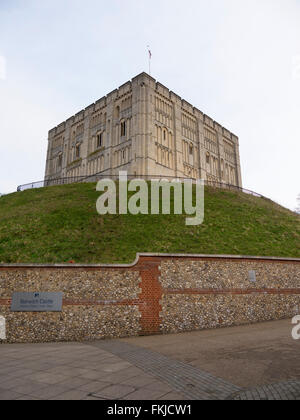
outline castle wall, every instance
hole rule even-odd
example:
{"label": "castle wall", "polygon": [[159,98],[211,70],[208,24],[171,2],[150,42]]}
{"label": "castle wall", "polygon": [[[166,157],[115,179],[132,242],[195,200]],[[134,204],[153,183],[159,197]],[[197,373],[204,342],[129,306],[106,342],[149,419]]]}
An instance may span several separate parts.
{"label": "castle wall", "polygon": [[[78,341],[117,337],[173,333],[223,327],[290,318],[300,313],[300,259],[290,259],[225,256],[169,255],[141,254],[133,264],[128,266],[44,265],[0,265],[0,315],[6,318],[6,340],[1,341],[5,343],[23,342]],[[63,292],[62,312],[11,312],[11,300],[14,292]]]}
{"label": "castle wall", "polygon": [[131,175],[149,176],[153,175],[173,177],[196,178],[242,186],[238,138],[226,129],[145,73],[143,73],[77,114],[49,132],[47,160],[45,179],[68,178],[98,174],[107,175],[118,175],[119,170],[126,171]]}

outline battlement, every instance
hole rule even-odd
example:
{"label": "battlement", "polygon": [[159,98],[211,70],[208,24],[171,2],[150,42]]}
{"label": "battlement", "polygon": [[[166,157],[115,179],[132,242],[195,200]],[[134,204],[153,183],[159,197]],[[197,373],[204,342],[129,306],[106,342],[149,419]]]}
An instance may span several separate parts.
{"label": "battlement", "polygon": [[109,103],[126,95],[132,91],[132,87],[140,82],[142,82],[154,89],[156,93],[160,94],[172,102],[180,102],[182,109],[213,129],[221,133],[234,142],[238,142],[238,137],[213,119],[169,89],[145,72],[141,73],[119,87],[88,106],[49,131],[49,138],[57,135],[64,131],[68,125],[72,125],[84,120],[86,116],[92,113],[105,108]]}

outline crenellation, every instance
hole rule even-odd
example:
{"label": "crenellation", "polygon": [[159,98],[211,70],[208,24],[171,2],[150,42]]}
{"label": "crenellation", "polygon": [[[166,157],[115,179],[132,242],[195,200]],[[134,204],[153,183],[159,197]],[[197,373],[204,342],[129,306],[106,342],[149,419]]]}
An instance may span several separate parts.
{"label": "crenellation", "polygon": [[206,124],[213,129],[214,129],[214,120],[205,114],[204,115],[204,123]]}
{"label": "crenellation", "polygon": [[106,105],[111,102],[117,99],[118,99],[119,91],[120,90],[116,89],[114,90],[108,94],[105,98],[106,102]]}
{"label": "crenellation", "polygon": [[184,110],[188,112],[193,115],[193,108],[194,108],[191,104],[186,101],[182,99],[182,106],[183,110]]}
{"label": "crenellation", "polygon": [[60,133],[65,130],[65,122],[61,123],[61,124],[57,126],[57,133]]}
{"label": "crenellation", "polygon": [[170,92],[169,89],[165,87],[165,86],[158,82],[156,84],[156,88],[157,92],[162,94],[163,95],[167,98],[171,97],[169,96]]}
{"label": "crenellation", "polygon": [[95,106],[94,102],[93,104],[92,104],[87,107],[86,107],[84,111],[85,111],[85,115],[89,115],[94,112]]}
{"label": "crenellation", "polygon": [[124,84],[120,87],[119,86],[118,92],[119,90],[119,95],[117,96],[121,97],[129,93],[130,91],[131,93],[132,87],[132,83],[130,82],[128,82]]}
{"label": "crenellation", "polygon": [[198,109],[199,108],[194,107],[193,110],[193,112],[196,118],[202,122],[203,122],[203,112]]}
{"label": "crenellation", "polygon": [[219,123],[215,122],[214,123],[214,127],[216,131],[220,136],[221,137],[223,132],[223,128]]}
{"label": "crenellation", "polygon": [[181,103],[181,97],[175,93],[171,91],[170,92],[170,96],[169,94],[170,100],[174,103]]}
{"label": "crenellation", "polygon": [[242,187],[239,153],[238,138],[200,110],[154,79],[146,73],[142,73],[63,122],[49,132],[49,138],[45,179],[49,180],[61,177],[68,177],[72,180],[77,176],[92,176],[97,174],[110,175],[117,175],[120,170],[127,171],[130,175],[179,177],[202,178],[206,180],[231,183]]}
{"label": "crenellation", "polygon": [[74,121],[74,116],[70,117],[70,118],[66,120],[66,126],[70,126],[73,125]]}
{"label": "crenellation", "polygon": [[76,114],[75,113],[74,119],[75,123],[80,122],[83,120],[84,120],[85,114],[84,115],[84,110],[81,110],[81,111]]}
{"label": "crenellation", "polygon": [[227,130],[223,127],[223,136],[229,138],[227,139],[231,139],[232,138],[232,134]]}
{"label": "crenellation", "polygon": [[232,134],[231,135],[231,139],[234,143],[238,145],[239,141],[238,137],[236,135]]}
{"label": "crenellation", "polygon": [[49,130],[48,133],[48,140],[49,140],[54,136],[55,136],[56,131],[56,127],[54,128]]}

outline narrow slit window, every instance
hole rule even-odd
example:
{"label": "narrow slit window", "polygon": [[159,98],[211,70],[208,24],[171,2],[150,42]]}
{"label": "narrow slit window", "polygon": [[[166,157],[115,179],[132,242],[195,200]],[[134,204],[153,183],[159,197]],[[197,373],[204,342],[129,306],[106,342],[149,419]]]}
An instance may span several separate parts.
{"label": "narrow slit window", "polygon": [[101,133],[97,135],[97,148],[99,148],[103,146],[103,133]]}
{"label": "narrow slit window", "polygon": [[127,136],[126,135],[126,123],[124,120],[121,124],[121,137]]}

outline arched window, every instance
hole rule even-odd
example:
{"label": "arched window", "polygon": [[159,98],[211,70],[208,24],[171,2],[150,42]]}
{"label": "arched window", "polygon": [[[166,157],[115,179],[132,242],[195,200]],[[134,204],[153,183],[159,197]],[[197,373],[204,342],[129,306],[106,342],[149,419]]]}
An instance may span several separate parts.
{"label": "arched window", "polygon": [[209,164],[210,162],[210,156],[208,152],[206,155],[206,163]]}
{"label": "arched window", "polygon": [[160,126],[158,129],[158,139],[159,143],[162,143],[162,130]]}

